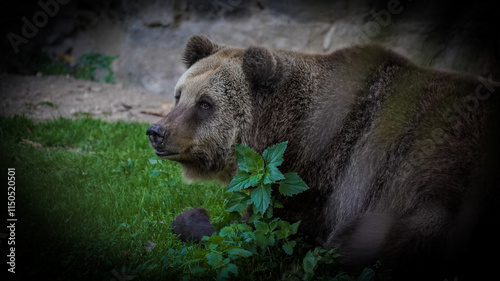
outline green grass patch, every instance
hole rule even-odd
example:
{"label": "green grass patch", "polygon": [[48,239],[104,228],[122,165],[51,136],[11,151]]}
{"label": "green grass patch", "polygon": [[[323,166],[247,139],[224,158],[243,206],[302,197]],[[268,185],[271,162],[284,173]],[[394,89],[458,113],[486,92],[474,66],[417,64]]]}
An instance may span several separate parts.
{"label": "green grass patch", "polygon": [[[307,245],[293,235],[300,226],[295,222],[285,222],[272,218],[272,207],[280,207],[269,194],[260,195],[258,188],[245,195],[242,190],[258,183],[269,190],[270,184],[280,181],[279,193],[294,195],[305,188],[294,175],[282,174],[278,169],[286,144],[277,145],[261,157],[248,150],[242,154],[240,169],[252,174],[240,173],[231,186],[232,192],[213,182],[189,184],[183,182],[178,164],[156,158],[145,134],[148,124],[123,122],[109,123],[88,118],[72,120],[61,118],[46,122],[36,123],[23,117],[8,118],[0,117],[0,166],[6,178],[8,168],[15,168],[16,276],[21,280],[41,279],[60,280],[212,280],[230,278],[242,280],[384,280],[384,274],[369,268],[356,277],[348,276],[337,265],[335,251],[328,251]],[[181,242],[171,231],[170,224],[176,215],[191,207],[203,207],[210,212],[212,222],[220,232],[199,245]],[[252,222],[230,224],[236,210],[241,212],[246,203],[250,197],[256,205]],[[202,269],[210,275],[199,274]]]}
{"label": "green grass patch", "polygon": [[[178,164],[166,161],[154,165],[150,163],[153,153],[145,134],[148,124],[118,122],[111,123],[90,119],[81,119],[74,121],[66,119],[57,119],[51,122],[35,123],[24,118],[7,119],[0,116],[1,167],[6,174],[7,168],[16,168],[16,223],[17,274],[32,277],[46,276],[53,280],[68,280],[81,279],[96,280],[116,278],[114,274],[133,276],[140,279],[168,276],[168,272],[162,272],[161,259],[171,249],[183,246],[170,230],[170,224],[175,215],[188,208],[201,206],[210,211],[214,220],[224,214],[225,189],[214,183],[187,184],[182,181]],[[161,171],[162,176],[150,177],[153,171]]]}

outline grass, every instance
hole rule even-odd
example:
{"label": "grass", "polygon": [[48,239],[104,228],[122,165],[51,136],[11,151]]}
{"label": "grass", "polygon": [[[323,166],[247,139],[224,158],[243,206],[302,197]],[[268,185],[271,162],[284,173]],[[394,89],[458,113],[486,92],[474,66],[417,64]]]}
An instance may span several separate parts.
{"label": "grass", "polygon": [[[228,229],[244,227],[235,223],[225,230],[227,238],[212,237],[208,244],[195,245],[183,243],[171,232],[170,224],[176,215],[189,208],[202,207],[210,211],[212,223],[219,229],[229,225],[231,214],[225,211],[231,196],[225,188],[213,182],[189,184],[183,182],[178,164],[156,158],[145,134],[148,124],[119,121],[112,123],[86,118],[71,120],[61,118],[46,122],[36,123],[23,117],[5,118],[0,116],[0,166],[6,180],[8,168],[16,168],[15,208],[16,228],[15,232],[16,276],[19,280],[143,280],[208,280],[205,276],[199,275],[200,266],[228,265],[227,270],[238,271],[238,280],[387,280],[384,271],[366,269],[356,278],[345,274],[337,265],[335,252],[316,248],[301,242],[300,238],[290,238],[297,243],[292,255],[286,254],[279,243],[261,249],[263,254],[255,254],[248,258],[237,258],[243,249],[222,250],[229,244],[221,240],[232,238],[237,241],[256,233],[251,227],[245,226],[247,233],[229,233]],[[266,228],[266,235],[278,235],[281,230]],[[209,276],[209,280],[221,279],[222,271]],[[274,219],[270,224],[278,223]]]}
{"label": "grass", "polygon": [[[170,231],[170,224],[175,215],[191,207],[203,207],[210,211],[213,221],[221,220],[224,215],[224,202],[227,196],[224,188],[214,183],[187,184],[182,181],[178,165],[172,162],[152,163],[153,152],[145,134],[148,124],[118,122],[112,123],[85,118],[76,120],[58,119],[49,122],[35,123],[22,117],[10,118],[0,117],[1,170],[6,174],[7,168],[16,168],[16,263],[17,277],[39,279],[45,276],[51,280],[67,280],[84,279],[88,280],[155,279],[169,275],[161,265],[162,258],[170,249],[184,247]],[[152,172],[162,176],[149,177]]]}

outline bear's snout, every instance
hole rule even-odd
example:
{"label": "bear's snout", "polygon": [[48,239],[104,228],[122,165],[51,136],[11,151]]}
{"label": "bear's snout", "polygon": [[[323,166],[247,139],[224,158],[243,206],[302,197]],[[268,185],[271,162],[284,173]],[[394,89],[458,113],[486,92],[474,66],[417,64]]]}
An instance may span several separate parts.
{"label": "bear's snout", "polygon": [[146,133],[149,137],[149,139],[153,147],[157,150],[160,148],[166,136],[167,132],[161,125],[157,124],[152,124],[148,129]]}
{"label": "bear's snout", "polygon": [[165,158],[171,160],[176,161],[183,160],[185,150],[191,146],[192,146],[192,140],[191,136],[187,136],[183,133],[184,131],[174,128],[170,128],[163,126],[161,122],[152,125],[147,129],[146,133],[152,146],[155,150],[157,156],[161,158]]}

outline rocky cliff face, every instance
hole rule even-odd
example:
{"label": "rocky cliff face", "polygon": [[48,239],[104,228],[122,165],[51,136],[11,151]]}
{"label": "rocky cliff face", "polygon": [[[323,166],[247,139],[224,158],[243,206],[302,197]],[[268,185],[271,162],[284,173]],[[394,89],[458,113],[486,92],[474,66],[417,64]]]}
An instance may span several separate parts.
{"label": "rocky cliff face", "polygon": [[[42,3],[56,3],[59,9],[50,16],[50,4],[47,10],[47,23],[41,27],[43,17],[38,11],[45,11],[43,7],[31,4],[30,9],[14,9],[3,28],[4,34],[12,32],[22,36],[23,16],[40,24],[36,36],[18,44],[20,52],[39,45],[52,55],[68,53],[76,57],[91,50],[107,55],[120,55],[112,65],[117,79],[117,83],[142,88],[149,92],[172,96],[174,85],[185,69],[181,61],[181,54],[187,38],[193,34],[202,33],[223,44],[237,46],[262,45],[273,48],[281,48],[312,53],[327,53],[342,47],[362,43],[376,43],[389,47],[410,58],[420,65],[486,76],[492,75],[493,79],[500,80],[500,25],[491,4],[479,2],[467,4],[403,0],[366,1],[276,0],[169,0],[126,1],[68,0],[41,0]],[[6,41],[3,57],[8,60],[13,51],[12,42]]]}

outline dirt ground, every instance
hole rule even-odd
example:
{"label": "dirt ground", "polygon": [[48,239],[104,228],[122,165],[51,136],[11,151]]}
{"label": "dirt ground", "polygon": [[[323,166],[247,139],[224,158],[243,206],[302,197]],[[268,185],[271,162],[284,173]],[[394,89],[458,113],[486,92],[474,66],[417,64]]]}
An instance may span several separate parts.
{"label": "dirt ground", "polygon": [[0,114],[8,117],[23,114],[29,118],[38,121],[49,120],[60,116],[68,118],[89,117],[97,118],[108,121],[124,120],[151,123],[156,122],[171,109],[172,105],[167,97],[153,94],[137,89],[125,88],[119,84],[111,84],[87,81],[64,76],[26,76],[6,74],[0,74]]}

